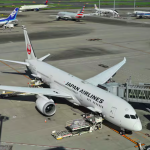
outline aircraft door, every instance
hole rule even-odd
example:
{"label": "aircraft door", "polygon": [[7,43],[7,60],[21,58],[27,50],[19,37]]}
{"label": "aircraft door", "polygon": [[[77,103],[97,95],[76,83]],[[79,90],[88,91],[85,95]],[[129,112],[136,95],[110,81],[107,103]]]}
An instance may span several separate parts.
{"label": "aircraft door", "polygon": [[117,109],[116,107],[112,107],[110,111],[110,116],[111,118],[115,118],[115,114]]}

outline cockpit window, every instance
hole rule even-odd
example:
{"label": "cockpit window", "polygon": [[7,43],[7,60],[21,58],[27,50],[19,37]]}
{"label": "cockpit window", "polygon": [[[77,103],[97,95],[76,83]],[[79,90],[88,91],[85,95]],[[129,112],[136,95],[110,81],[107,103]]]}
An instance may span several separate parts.
{"label": "cockpit window", "polygon": [[133,115],[129,115],[131,116],[131,119],[135,119],[137,118]]}
{"label": "cockpit window", "polygon": [[131,117],[127,114],[123,117],[128,118],[129,118]]}
{"label": "cockpit window", "polygon": [[136,113],[135,117],[138,119],[138,115]]}

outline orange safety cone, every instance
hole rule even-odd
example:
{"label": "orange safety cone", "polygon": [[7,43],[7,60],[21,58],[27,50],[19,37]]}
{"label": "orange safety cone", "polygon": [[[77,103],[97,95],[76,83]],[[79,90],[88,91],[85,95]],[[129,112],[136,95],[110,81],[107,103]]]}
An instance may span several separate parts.
{"label": "orange safety cone", "polygon": [[47,122],[46,118],[45,120],[45,124]]}

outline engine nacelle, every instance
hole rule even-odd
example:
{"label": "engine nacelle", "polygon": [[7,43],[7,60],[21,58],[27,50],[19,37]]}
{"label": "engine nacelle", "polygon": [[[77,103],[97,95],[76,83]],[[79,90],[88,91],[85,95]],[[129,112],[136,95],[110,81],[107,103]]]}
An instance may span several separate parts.
{"label": "engine nacelle", "polygon": [[36,106],[41,113],[47,116],[53,116],[51,115],[55,114],[56,110],[56,107],[53,100],[52,99],[48,99],[47,97],[41,95],[39,96],[38,94],[36,102]]}

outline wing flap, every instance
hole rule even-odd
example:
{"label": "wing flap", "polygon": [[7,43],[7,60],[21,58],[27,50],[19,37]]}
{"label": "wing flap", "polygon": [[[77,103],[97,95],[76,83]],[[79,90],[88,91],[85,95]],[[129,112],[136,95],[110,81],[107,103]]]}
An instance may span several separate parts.
{"label": "wing flap", "polygon": [[122,61],[114,66],[110,68],[95,76],[86,80],[88,82],[96,86],[99,84],[103,84],[109,80],[122,66],[126,63],[126,58],[124,58],[123,61]]}
{"label": "wing flap", "polygon": [[67,98],[71,98],[71,96],[67,94],[55,89],[45,88],[34,88],[24,87],[10,86],[6,86],[0,85],[0,90],[12,91],[17,92],[23,92],[27,93],[38,94],[50,96],[60,97]]}

